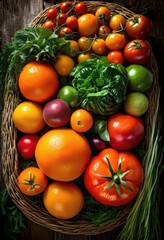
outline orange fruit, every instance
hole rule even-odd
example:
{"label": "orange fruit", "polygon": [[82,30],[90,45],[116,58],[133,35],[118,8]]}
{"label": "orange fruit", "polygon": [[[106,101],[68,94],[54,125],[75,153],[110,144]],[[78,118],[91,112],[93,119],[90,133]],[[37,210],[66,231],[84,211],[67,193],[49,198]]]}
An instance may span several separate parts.
{"label": "orange fruit", "polygon": [[55,70],[52,65],[49,64],[44,62],[39,62],[33,61],[28,63],[27,63],[20,74],[18,81],[19,90],[26,99],[37,102],[44,102],[55,96],[59,88],[59,81],[58,76]]}
{"label": "orange fruit", "polygon": [[80,36],[90,37],[94,37],[97,32],[98,32],[99,24],[97,19],[95,15],[91,13],[87,13],[82,15],[78,18],[78,32]]}
{"label": "orange fruit", "polygon": [[53,129],[44,134],[39,140],[36,146],[35,153],[36,162],[45,175],[52,179],[60,181],[71,181],[79,177],[84,171],[90,159],[91,155],[91,151],[89,143],[85,136],[76,132],[70,128],[56,128],[58,129]]}
{"label": "orange fruit", "polygon": [[12,117],[15,127],[20,131],[24,133],[36,133],[40,131],[45,125],[42,114],[43,110],[41,104],[35,102],[29,101],[25,101],[21,103],[14,109]]}
{"label": "orange fruit", "polygon": [[83,206],[84,202],[84,197],[82,192],[78,186],[75,183],[71,182],[62,182],[52,181],[48,186],[44,192],[43,197],[43,201],[44,205],[47,210],[51,215],[60,219],[69,219],[76,216],[81,210]]}
{"label": "orange fruit", "polygon": [[69,56],[64,54],[59,54],[56,58],[56,60],[54,64],[54,67],[57,73],[61,76],[68,76],[74,67],[75,65],[74,59],[73,61],[72,57]]}
{"label": "orange fruit", "polygon": [[91,114],[91,113],[84,109],[78,109],[76,110],[72,113],[72,114],[70,118],[70,124],[73,130],[75,130],[77,132],[85,132],[92,128],[93,122],[93,118]]}

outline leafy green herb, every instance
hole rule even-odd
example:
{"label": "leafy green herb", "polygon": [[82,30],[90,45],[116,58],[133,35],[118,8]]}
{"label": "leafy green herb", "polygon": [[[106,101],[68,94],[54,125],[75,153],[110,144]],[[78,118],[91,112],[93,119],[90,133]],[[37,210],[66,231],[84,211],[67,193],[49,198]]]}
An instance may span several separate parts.
{"label": "leafy green herb", "polygon": [[104,116],[113,114],[117,112],[121,107],[121,106],[126,94],[128,81],[127,74],[126,70],[124,66],[120,64],[110,64],[105,56],[98,58],[90,59],[76,65],[70,74],[71,77],[73,77],[72,84],[78,91],[79,95],[81,99],[81,106],[89,111],[91,111],[96,114]]}
{"label": "leafy green herb", "polygon": [[11,43],[7,43],[5,47],[2,50],[0,57],[1,73],[0,71],[1,83],[2,87],[6,75],[9,79],[10,83],[8,83],[8,87],[10,85],[14,86],[16,82],[17,78],[21,71],[24,65],[28,62],[34,60],[39,61],[43,61],[52,63],[56,59],[56,55],[62,53],[70,53],[70,45],[69,41],[63,38],[59,38],[54,32],[49,29],[46,29],[42,27],[37,27],[33,28],[31,27],[27,27],[22,29],[15,32],[13,40]]}

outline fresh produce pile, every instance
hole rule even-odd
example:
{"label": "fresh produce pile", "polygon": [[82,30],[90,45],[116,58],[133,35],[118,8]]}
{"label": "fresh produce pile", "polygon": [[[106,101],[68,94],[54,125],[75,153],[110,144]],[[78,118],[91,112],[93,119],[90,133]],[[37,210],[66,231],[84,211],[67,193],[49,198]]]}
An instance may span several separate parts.
{"label": "fresh produce pile", "polygon": [[122,209],[134,200],[138,194],[144,179],[144,173],[142,164],[146,151],[144,143],[145,133],[145,115],[149,107],[148,92],[151,88],[153,83],[153,75],[148,65],[152,51],[151,45],[148,40],[151,34],[152,26],[149,18],[141,14],[135,14],[127,18],[122,14],[111,11],[108,7],[102,6],[97,7],[95,13],[89,11],[85,2],[62,2],[59,7],[47,8],[45,21],[41,26],[33,27],[27,27],[16,32],[12,43],[5,46],[2,57],[3,64],[8,66],[7,75],[10,80],[7,85],[8,90],[16,88],[19,92],[19,99],[12,116],[13,123],[18,131],[17,148],[19,156],[19,174],[17,180],[20,191],[36,201],[37,195],[44,208],[53,216],[60,219],[82,218],[99,224],[114,219]]}

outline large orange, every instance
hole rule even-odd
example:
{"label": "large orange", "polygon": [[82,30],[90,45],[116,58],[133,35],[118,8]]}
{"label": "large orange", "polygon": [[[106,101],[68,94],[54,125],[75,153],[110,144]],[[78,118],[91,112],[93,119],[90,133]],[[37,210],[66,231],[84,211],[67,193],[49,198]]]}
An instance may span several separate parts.
{"label": "large orange", "polygon": [[52,65],[48,64],[50,63],[32,61],[25,65],[19,77],[18,82],[19,89],[23,96],[29,100],[39,102],[44,102],[55,96],[59,88],[59,80],[58,75]]}
{"label": "large orange", "polygon": [[14,109],[14,110],[12,118],[16,128],[20,131],[24,133],[36,133],[40,131],[45,125],[45,123],[43,119],[43,109],[41,105],[41,104],[35,102],[29,101],[25,101],[21,103]]}
{"label": "large orange", "polygon": [[99,24],[97,19],[95,15],[91,13],[87,13],[82,15],[78,18],[78,32],[80,36],[90,37],[94,37],[96,33],[97,33],[99,28]]}
{"label": "large orange", "polygon": [[70,128],[59,128],[57,129],[53,129],[44,134],[39,140],[36,147],[35,154],[36,161],[39,167],[43,172],[47,176],[52,179],[60,181],[71,181],[79,177],[84,171],[90,159],[91,155],[91,151],[90,146],[87,139],[83,135],[76,132]]}

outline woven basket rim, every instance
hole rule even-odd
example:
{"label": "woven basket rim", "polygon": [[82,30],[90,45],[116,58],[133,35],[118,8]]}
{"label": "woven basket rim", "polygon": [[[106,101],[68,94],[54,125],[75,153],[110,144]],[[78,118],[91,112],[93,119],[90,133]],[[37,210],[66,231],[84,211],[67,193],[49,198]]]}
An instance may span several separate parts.
{"label": "woven basket rim", "polygon": [[[132,203],[126,206],[118,217],[111,222],[105,225],[98,225],[82,220],[68,220],[70,221],[60,220],[55,218],[34,204],[30,198],[21,193],[17,185],[18,167],[18,153],[16,147],[17,131],[12,121],[12,112],[16,105],[16,100],[18,96],[18,92],[12,91],[5,93],[4,106],[2,117],[2,125],[1,129],[2,135],[2,167],[4,179],[6,185],[8,189],[9,194],[12,200],[17,206],[25,215],[26,217],[40,225],[48,228],[52,230],[66,234],[77,235],[93,235],[102,233],[113,230],[124,223],[132,207]],[[153,111],[154,113],[159,97],[158,70],[157,64],[154,56],[152,52],[151,58],[149,63],[149,67],[152,71],[154,79],[153,85],[149,92],[149,97],[150,103],[152,107],[148,111],[146,115],[146,120],[148,128],[147,131],[147,136],[144,138],[148,147],[149,141],[149,137],[151,134],[151,126]],[[107,6],[113,11],[119,13],[121,12],[126,18],[133,14],[134,12],[118,4],[98,1],[84,1],[91,10],[92,11],[99,6]],[[47,8],[40,12],[31,22],[29,26],[33,27],[37,26],[42,25],[46,18],[46,11],[50,8],[55,7],[59,7],[60,3],[58,3]]]}

